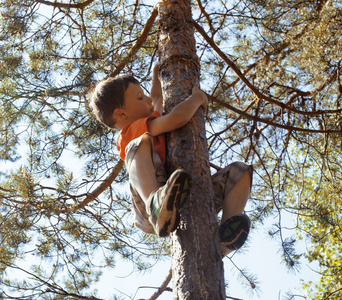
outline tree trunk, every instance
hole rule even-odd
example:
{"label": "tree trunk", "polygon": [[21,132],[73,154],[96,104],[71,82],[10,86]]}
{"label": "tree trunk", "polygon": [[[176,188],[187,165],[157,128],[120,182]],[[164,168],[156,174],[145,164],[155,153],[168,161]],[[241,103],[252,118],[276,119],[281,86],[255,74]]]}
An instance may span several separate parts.
{"label": "tree trunk", "polygon": [[[181,222],[179,228],[172,235],[172,268],[174,299],[225,299],[225,292],[223,270],[218,233],[217,217],[214,209],[213,198],[213,192],[210,177],[209,160],[206,139],[203,108],[200,108],[190,122],[184,127],[171,133],[168,137],[168,168],[170,173],[177,168],[183,168],[191,174],[193,183],[190,198],[183,208],[181,214]],[[192,22],[191,5],[191,0],[162,0],[159,6],[159,46],[160,74],[166,111],[169,112],[175,105],[189,96],[194,83],[199,82],[200,68],[197,55]]]}

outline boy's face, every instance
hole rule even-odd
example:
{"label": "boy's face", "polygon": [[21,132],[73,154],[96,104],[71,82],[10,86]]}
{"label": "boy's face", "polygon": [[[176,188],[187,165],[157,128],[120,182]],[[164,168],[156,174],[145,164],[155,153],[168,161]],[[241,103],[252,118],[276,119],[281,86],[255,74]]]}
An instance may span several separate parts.
{"label": "boy's face", "polygon": [[122,108],[122,112],[127,116],[127,121],[130,122],[143,118],[147,117],[153,114],[154,110],[154,107],[152,103],[152,98],[145,95],[143,90],[139,84],[130,83],[125,93],[124,98],[124,104]]}

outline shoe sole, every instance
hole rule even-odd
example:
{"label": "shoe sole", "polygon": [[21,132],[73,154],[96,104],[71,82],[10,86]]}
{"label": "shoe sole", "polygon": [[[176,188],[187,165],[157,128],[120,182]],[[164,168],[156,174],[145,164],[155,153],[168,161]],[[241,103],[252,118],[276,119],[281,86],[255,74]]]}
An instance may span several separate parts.
{"label": "shoe sole", "polygon": [[[159,231],[158,235],[161,237],[166,237],[173,231],[178,227],[180,220],[180,215],[179,213],[181,208],[184,204],[191,187],[191,179],[190,175],[186,172],[182,170],[178,170],[177,173],[173,173],[174,179],[170,183],[172,190],[170,191],[170,195],[167,200],[164,202],[159,214],[159,216],[164,214],[164,219],[169,221],[164,221],[164,225]],[[167,217],[165,218],[165,214]]]}
{"label": "shoe sole", "polygon": [[245,214],[239,214],[241,215],[236,215],[229,218],[223,223],[220,225],[219,232],[221,243],[221,248],[224,256],[234,250],[240,249],[247,239],[249,233],[250,227],[250,219]]}

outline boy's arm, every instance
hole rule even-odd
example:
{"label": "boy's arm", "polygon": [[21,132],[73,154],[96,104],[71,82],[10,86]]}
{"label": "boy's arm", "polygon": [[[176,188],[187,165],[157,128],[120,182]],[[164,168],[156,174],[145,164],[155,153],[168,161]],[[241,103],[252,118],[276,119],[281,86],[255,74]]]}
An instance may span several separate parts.
{"label": "boy's arm", "polygon": [[172,109],[171,112],[166,115],[151,120],[147,123],[148,129],[152,136],[155,136],[164,133],[172,131],[181,127],[188,123],[199,107],[201,106],[206,109],[208,101],[207,97],[204,92],[200,90],[198,84],[195,84],[192,90],[192,95],[185,100],[181,102]]}
{"label": "boy's arm", "polygon": [[163,111],[163,102],[161,84],[159,78],[159,63],[157,63],[154,67],[153,72],[152,83],[151,92],[151,96],[153,100],[154,110],[159,112],[161,115]]}

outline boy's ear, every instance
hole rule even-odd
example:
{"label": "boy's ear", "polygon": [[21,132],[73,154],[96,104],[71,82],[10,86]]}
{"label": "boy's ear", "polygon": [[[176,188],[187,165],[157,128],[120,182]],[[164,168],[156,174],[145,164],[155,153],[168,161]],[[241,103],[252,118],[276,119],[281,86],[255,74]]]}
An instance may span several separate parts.
{"label": "boy's ear", "polygon": [[124,113],[122,109],[118,108],[115,109],[113,114],[115,119],[121,121],[126,119],[127,117]]}

